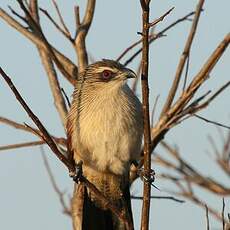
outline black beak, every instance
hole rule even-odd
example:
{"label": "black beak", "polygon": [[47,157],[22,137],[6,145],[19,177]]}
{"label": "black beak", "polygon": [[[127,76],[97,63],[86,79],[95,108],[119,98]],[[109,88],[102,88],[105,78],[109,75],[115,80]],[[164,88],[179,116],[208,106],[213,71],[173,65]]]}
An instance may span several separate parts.
{"label": "black beak", "polygon": [[129,78],[136,78],[137,76],[135,72],[129,69],[126,69],[126,77]]}

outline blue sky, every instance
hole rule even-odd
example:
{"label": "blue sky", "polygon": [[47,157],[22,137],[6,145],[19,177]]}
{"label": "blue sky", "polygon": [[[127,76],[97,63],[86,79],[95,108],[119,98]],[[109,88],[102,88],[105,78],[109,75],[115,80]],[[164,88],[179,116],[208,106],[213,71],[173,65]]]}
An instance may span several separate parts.
{"label": "blue sky", "polygon": [[[0,152],[0,228],[8,230],[16,229],[71,229],[71,222],[69,218],[63,215],[58,198],[54,192],[47,175],[39,148],[35,147],[10,151]],[[9,74],[26,100],[51,133],[62,136],[64,132],[55,109],[44,71],[35,48],[30,42],[0,19],[1,40],[0,45],[0,66]],[[124,0],[108,1],[98,0],[94,20],[87,38],[87,46],[91,56],[96,60],[103,58],[115,59],[127,46],[138,39],[137,31],[141,31],[141,13],[139,1]],[[161,38],[150,47],[150,101],[152,106],[156,97],[159,93],[160,97],[156,113],[158,115],[164,101],[173,78],[191,22],[184,22],[168,32],[166,37]],[[229,180],[216,166],[206,152],[212,150],[206,135],[212,135],[220,145],[216,128],[212,126],[194,118],[182,124],[170,131],[166,138],[169,143],[178,145],[184,158],[206,175],[214,177],[222,183],[229,185]],[[229,22],[230,18],[229,14],[230,4],[229,0],[207,1],[204,5],[204,10],[192,48],[189,78],[193,77],[218,44],[230,30]],[[180,204],[170,201],[152,200],[150,229],[195,229],[200,230],[205,228],[205,212],[191,203]],[[153,19],[161,15],[174,5],[174,11],[155,29],[157,31],[191,11],[195,8],[197,1],[166,1],[152,1],[151,8],[151,18]],[[22,123],[33,124],[14,98],[4,82],[0,78],[0,116],[4,116]],[[199,113],[204,116],[228,125],[230,119],[229,102],[230,92],[228,88],[224,93],[217,98],[206,110]],[[215,90],[229,80],[229,70],[230,51],[227,50],[211,74],[211,79],[200,89],[200,95],[210,90]],[[42,24],[49,41],[74,61],[76,57],[73,49],[46,19],[42,19]],[[49,150],[45,148],[46,153],[60,188],[71,195],[72,183],[64,167]],[[36,140],[36,138],[28,134],[0,124],[0,145]],[[74,31],[73,3],[79,4],[82,16],[85,6],[85,1],[75,1],[71,0],[63,2],[57,1],[71,31]],[[206,195],[204,190],[196,190],[200,196],[221,212],[222,204],[222,198],[211,195]],[[137,229],[140,223],[141,201],[133,201],[135,221]],[[152,194],[165,195],[166,188],[171,188],[169,184],[157,179],[156,184],[161,188],[162,192],[152,191]],[[8,0],[0,2],[0,7],[8,11],[7,4],[17,8],[15,1]],[[51,1],[40,0],[39,2],[42,7],[50,10],[55,15],[51,5]],[[61,83],[69,96],[74,89],[61,78]],[[142,184],[138,181],[132,191],[136,194],[141,194]],[[213,229],[220,229],[221,225],[211,217],[211,224]],[[139,58],[128,67],[136,70]],[[156,174],[161,173],[162,168],[155,166]],[[230,213],[229,203],[227,199],[227,208]],[[160,147],[156,151],[161,152]]]}

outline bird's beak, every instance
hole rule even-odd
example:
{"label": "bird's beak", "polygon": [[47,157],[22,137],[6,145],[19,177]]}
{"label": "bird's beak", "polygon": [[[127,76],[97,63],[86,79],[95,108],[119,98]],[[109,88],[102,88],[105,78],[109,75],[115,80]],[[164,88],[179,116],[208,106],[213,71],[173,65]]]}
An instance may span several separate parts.
{"label": "bird's beak", "polygon": [[136,78],[137,76],[135,72],[129,69],[126,69],[126,70],[125,74],[126,78]]}

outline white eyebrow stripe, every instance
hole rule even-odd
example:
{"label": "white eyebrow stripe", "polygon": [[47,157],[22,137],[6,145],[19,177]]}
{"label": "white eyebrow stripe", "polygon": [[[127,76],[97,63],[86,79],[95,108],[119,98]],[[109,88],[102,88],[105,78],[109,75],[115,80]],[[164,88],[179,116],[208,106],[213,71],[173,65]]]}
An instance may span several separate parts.
{"label": "white eyebrow stripe", "polygon": [[99,73],[105,70],[109,70],[110,71],[115,72],[113,68],[108,67],[104,66],[97,68],[97,73]]}

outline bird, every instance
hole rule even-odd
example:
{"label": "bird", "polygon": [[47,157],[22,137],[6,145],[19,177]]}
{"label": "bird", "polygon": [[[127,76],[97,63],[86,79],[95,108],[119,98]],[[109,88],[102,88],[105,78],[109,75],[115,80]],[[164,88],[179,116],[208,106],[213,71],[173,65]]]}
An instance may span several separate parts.
{"label": "bird", "polygon": [[[135,72],[114,60],[103,59],[89,65],[79,74],[74,90],[72,103],[67,118],[67,130],[68,138],[75,162],[83,161],[82,168],[83,174],[108,200],[119,208],[123,205],[127,205],[130,219],[132,220],[131,203],[129,189],[129,172],[132,162],[138,161],[140,157],[143,132],[143,121],[142,104],[127,84],[127,79],[137,77]],[[84,206],[88,222],[83,229],[95,229],[95,225],[91,224],[96,216],[97,221],[102,222],[104,227],[99,229],[112,229],[117,230],[125,229],[124,225],[117,218],[112,215],[103,203],[94,196],[94,194],[87,190],[88,207]]]}

